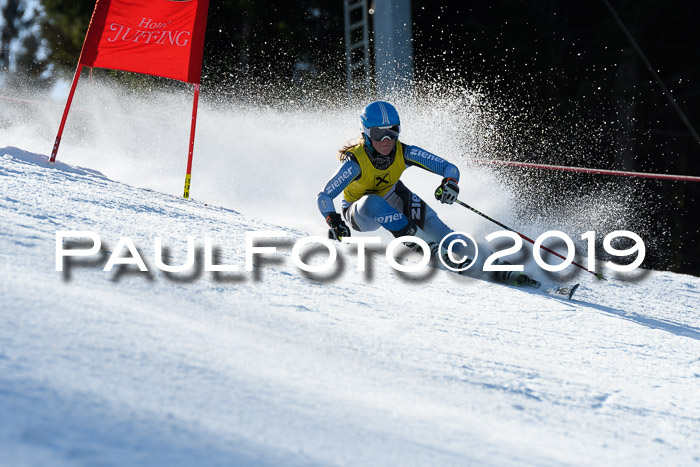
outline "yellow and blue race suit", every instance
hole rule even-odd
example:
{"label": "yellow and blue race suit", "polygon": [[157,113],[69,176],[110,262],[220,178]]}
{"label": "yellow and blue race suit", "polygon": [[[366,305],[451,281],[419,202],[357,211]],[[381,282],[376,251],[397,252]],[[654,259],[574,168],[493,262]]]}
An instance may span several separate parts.
{"label": "yellow and blue race suit", "polygon": [[345,160],[317,198],[319,210],[324,217],[336,212],[333,200],[343,192],[342,208],[343,216],[356,231],[371,231],[383,227],[392,232],[399,232],[412,221],[434,238],[439,239],[450,233],[451,229],[444,224],[430,207],[399,180],[406,167],[416,166],[443,177],[449,177],[459,180],[459,170],[455,165],[419,147],[404,144],[397,141],[393,162],[382,171],[373,165],[363,144],[358,144],[347,151]]}

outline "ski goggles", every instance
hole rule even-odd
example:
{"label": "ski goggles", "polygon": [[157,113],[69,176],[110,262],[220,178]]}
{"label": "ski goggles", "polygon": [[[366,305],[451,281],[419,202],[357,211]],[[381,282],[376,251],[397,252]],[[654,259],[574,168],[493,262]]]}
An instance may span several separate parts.
{"label": "ski goggles", "polygon": [[394,126],[374,127],[368,128],[364,128],[365,134],[367,134],[371,140],[376,141],[382,141],[387,138],[393,141],[397,141],[400,131],[400,125],[392,125]]}

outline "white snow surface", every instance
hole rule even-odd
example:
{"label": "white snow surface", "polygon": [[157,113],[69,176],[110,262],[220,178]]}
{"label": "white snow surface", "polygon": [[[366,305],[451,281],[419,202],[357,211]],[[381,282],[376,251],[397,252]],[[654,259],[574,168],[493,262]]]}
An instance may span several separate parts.
{"label": "white snow surface", "polygon": [[[616,278],[601,283],[585,274],[575,276],[583,284],[571,302],[434,269],[417,277],[398,274],[379,253],[369,253],[367,273],[356,272],[357,256],[352,246],[338,246],[340,268],[325,277],[305,275],[291,261],[291,247],[297,239],[326,233],[320,215],[313,213],[318,226],[314,231],[308,205],[300,208],[299,224],[270,222],[271,215],[227,207],[136,186],[72,164],[70,147],[62,148],[66,162],[50,165],[37,142],[15,128],[0,146],[0,465],[687,465],[700,463],[700,277],[644,270],[633,279]],[[151,272],[139,273],[135,267],[103,272],[104,260],[72,267],[68,274],[56,271],[56,231],[93,231],[99,235],[108,255],[123,236],[133,239]],[[187,236],[214,238],[219,264],[238,265],[241,272],[218,275],[198,270],[168,276],[154,266],[154,236],[170,248],[172,265],[185,262]],[[245,233],[253,231],[285,231],[287,238],[272,242],[278,252],[264,255],[252,272],[245,272]],[[310,206],[333,166],[331,162],[312,187],[287,186]],[[288,210],[286,219],[294,218],[296,205],[277,204],[272,211]],[[239,201],[250,208],[253,195]],[[241,174],[241,185],[255,186]],[[206,176],[192,182],[206,185]]]}

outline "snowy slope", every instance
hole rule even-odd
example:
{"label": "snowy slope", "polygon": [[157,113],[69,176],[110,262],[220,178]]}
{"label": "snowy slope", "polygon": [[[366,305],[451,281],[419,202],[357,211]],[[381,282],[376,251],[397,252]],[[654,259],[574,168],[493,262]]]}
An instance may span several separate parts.
{"label": "snowy slope", "polygon": [[[684,465],[700,463],[700,278],[663,272],[647,272],[638,280],[594,284],[586,277],[575,300],[568,302],[435,270],[419,280],[402,277],[379,255],[372,255],[368,273],[357,273],[352,248],[339,248],[343,269],[319,281],[302,274],[289,259],[292,241],[314,233],[272,224],[255,216],[114,181],[95,171],[61,163],[48,167],[45,156],[0,143],[0,402],[0,463],[4,465],[191,465],[195,464],[374,465],[530,465]],[[55,233],[60,230],[91,230],[111,249],[121,237],[132,237],[153,273],[103,273],[101,265],[74,267],[68,279],[55,270]],[[152,267],[155,235],[171,248],[174,265],[184,262],[187,236],[212,237],[220,248],[220,263],[240,265],[242,272],[217,278],[205,272],[169,278]],[[254,272],[245,272],[245,231],[284,230],[288,240],[277,242],[278,253],[257,264]]]}

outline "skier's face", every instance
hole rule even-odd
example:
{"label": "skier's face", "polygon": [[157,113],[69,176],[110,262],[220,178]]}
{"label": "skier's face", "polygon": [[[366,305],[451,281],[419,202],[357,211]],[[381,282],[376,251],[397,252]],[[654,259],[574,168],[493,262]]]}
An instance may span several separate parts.
{"label": "skier's face", "polygon": [[395,140],[387,138],[382,141],[376,141],[371,139],[373,148],[382,155],[388,155],[393,148],[395,144]]}

